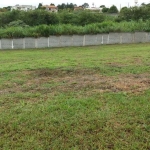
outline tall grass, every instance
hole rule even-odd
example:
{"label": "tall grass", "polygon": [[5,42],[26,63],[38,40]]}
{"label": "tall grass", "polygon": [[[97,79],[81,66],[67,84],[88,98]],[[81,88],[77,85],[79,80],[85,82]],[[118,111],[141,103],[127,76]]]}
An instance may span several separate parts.
{"label": "tall grass", "polygon": [[51,25],[41,25],[33,27],[14,27],[0,28],[0,38],[14,38],[33,37],[47,37],[51,35],[64,35],[83,34],[96,34],[100,33],[119,32],[128,32],[145,31],[149,32],[150,30],[150,21],[147,21],[145,22],[141,20],[140,20],[137,22],[133,21],[129,22],[120,22],[120,23],[109,21],[106,22],[89,24],[84,26],[78,26],[69,24]]}

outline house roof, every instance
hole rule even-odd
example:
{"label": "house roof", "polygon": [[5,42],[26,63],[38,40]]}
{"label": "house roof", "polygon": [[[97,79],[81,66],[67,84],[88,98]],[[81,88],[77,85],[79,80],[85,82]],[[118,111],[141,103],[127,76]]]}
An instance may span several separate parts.
{"label": "house roof", "polygon": [[92,8],[84,8],[87,10],[102,10],[102,8],[90,7]]}
{"label": "house roof", "polygon": [[18,4],[14,6],[11,6],[11,8],[36,8],[36,6],[28,5],[18,5]]}
{"label": "house roof", "polygon": [[74,7],[74,10],[83,9],[83,7],[81,6],[78,6]]}
{"label": "house roof", "polygon": [[19,4],[15,5],[15,7],[34,7],[36,6],[28,5],[17,5]]}
{"label": "house roof", "polygon": [[51,5],[43,5],[42,7],[50,8],[54,8],[57,9],[57,6]]}

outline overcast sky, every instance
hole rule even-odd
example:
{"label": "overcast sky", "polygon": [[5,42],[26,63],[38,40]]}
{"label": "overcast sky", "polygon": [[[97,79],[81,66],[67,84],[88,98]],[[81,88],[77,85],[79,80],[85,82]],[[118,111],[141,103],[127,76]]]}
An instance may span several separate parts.
{"label": "overcast sky", "polygon": [[[104,5],[108,7],[112,6],[113,4],[117,6],[119,8],[121,4],[121,7],[126,6],[133,6],[135,0],[106,0],[102,1],[94,0],[56,0],[58,1],[54,0],[10,0],[12,1],[8,0],[0,0],[0,7],[11,6],[13,6],[17,4],[24,5],[31,5],[38,6],[39,3],[43,3],[43,5],[50,4],[50,3],[54,3],[56,5],[64,3],[71,3],[75,4],[80,5],[84,4],[85,2],[89,4],[91,7],[93,2],[97,8],[98,7],[101,5]],[[139,4],[144,3],[142,2],[146,3],[150,3],[150,0],[137,0]]]}

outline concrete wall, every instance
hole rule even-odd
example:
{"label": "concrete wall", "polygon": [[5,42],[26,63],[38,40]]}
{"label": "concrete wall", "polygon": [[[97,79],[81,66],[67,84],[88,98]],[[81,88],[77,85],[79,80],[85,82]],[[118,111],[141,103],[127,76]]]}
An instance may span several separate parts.
{"label": "concrete wall", "polygon": [[100,34],[97,34],[97,41],[96,45],[100,45],[103,44],[102,41],[102,36],[104,35]]}
{"label": "concrete wall", "polygon": [[25,47],[25,40],[23,39],[13,39],[13,48],[16,49],[24,49]]}
{"label": "concrete wall", "polygon": [[13,49],[13,40],[11,39],[1,39],[1,49]]}
{"label": "concrete wall", "polygon": [[97,36],[95,35],[85,35],[85,45],[83,46],[96,45],[97,43]]}
{"label": "concrete wall", "polygon": [[84,36],[85,35],[73,35],[73,41],[72,46],[84,46],[85,42],[85,40],[83,39],[85,39]]}
{"label": "concrete wall", "polygon": [[37,39],[35,38],[25,38],[25,49],[32,48],[37,48]]}
{"label": "concrete wall", "polygon": [[122,35],[121,33],[110,33],[109,35],[108,44],[120,44],[121,43],[121,39]]}
{"label": "concrete wall", "polygon": [[147,42],[150,42],[150,33],[147,33]]}
{"label": "concrete wall", "polygon": [[109,34],[102,34],[102,44],[108,44],[109,42]]}
{"label": "concrete wall", "polygon": [[65,35],[67,36],[63,35],[60,37],[60,46],[62,47],[66,47],[74,45],[73,44],[73,36],[71,36],[67,35],[69,36]]}
{"label": "concrete wall", "polygon": [[146,43],[147,41],[147,33],[145,32],[135,32],[134,35],[134,43]]}
{"label": "concrete wall", "polygon": [[58,47],[77,46],[86,46],[93,45],[112,44],[121,44],[128,43],[126,44],[135,43],[143,43],[150,42],[150,33],[144,32],[137,32],[133,33],[113,33],[105,34],[87,35],[75,35],[69,36],[71,35],[54,36],[37,38],[29,38],[11,39],[0,39],[0,49],[18,49],[37,48]]}
{"label": "concrete wall", "polygon": [[49,47],[49,39],[45,37],[40,37],[42,38],[38,38],[37,41],[37,48],[45,48]]}
{"label": "concrete wall", "polygon": [[133,33],[122,33],[121,42],[123,44],[129,44],[127,43],[131,44],[129,43],[134,43],[133,39],[134,35]]}
{"label": "concrete wall", "polygon": [[60,39],[61,41],[61,36],[50,36],[49,39],[49,47],[61,47],[61,42]]}

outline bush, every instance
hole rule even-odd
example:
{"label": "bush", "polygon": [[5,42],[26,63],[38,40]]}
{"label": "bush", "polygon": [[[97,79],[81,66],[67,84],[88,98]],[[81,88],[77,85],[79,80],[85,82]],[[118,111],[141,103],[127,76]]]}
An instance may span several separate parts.
{"label": "bush", "polygon": [[10,27],[28,27],[28,25],[27,25],[21,20],[16,20],[18,21],[13,21],[8,24],[7,26]]}
{"label": "bush", "polygon": [[21,24],[20,20],[23,21],[21,22],[30,26],[36,26],[44,24],[49,25],[63,24],[82,25],[82,26],[93,23],[99,23],[105,20],[105,16],[102,14],[94,12],[86,11],[73,12],[69,12],[66,10],[62,11],[58,13],[51,13],[41,9],[37,9],[37,10],[25,12],[23,11],[16,11],[8,12],[1,14],[0,15],[0,26],[3,27],[7,25],[12,26],[17,26],[17,24]]}
{"label": "bush", "polygon": [[103,15],[99,13],[93,13],[89,11],[84,11],[80,13],[79,16],[79,25],[83,25],[81,26],[87,25],[93,23],[100,23],[104,21],[105,19],[104,15]]}
{"label": "bush", "polygon": [[110,7],[108,11],[108,13],[118,13],[118,10],[116,6],[114,5]]}
{"label": "bush", "polygon": [[137,21],[139,22],[134,21],[126,22],[126,21],[118,23],[116,22],[109,21],[100,23],[96,23],[88,24],[84,26],[74,25],[69,24],[51,25],[41,25],[33,27],[15,27],[1,28],[0,31],[0,37],[3,38],[12,38],[31,37],[47,37],[50,35],[64,35],[83,34],[96,34],[100,33],[119,32],[126,32],[145,31],[150,31],[150,21],[143,22],[145,21],[141,20]]}
{"label": "bush", "polygon": [[10,27],[6,29],[0,29],[0,37],[3,38],[11,38],[15,37],[16,38],[20,38],[25,37],[25,33],[23,28],[21,27]]}

